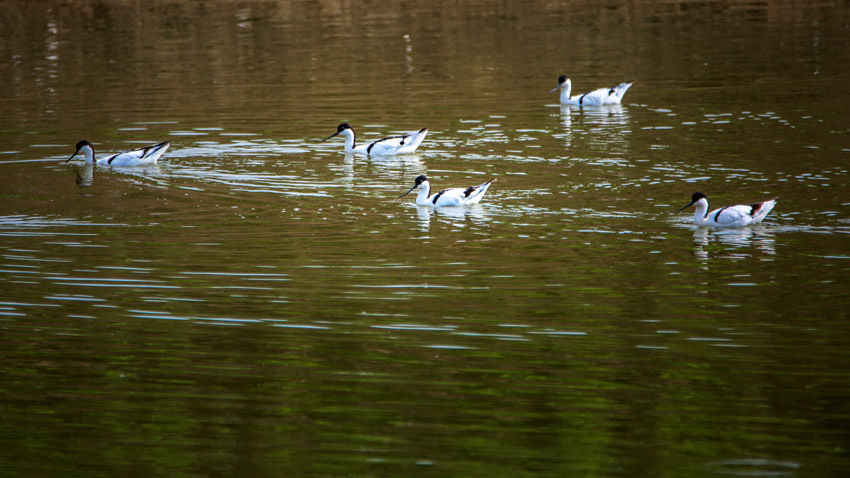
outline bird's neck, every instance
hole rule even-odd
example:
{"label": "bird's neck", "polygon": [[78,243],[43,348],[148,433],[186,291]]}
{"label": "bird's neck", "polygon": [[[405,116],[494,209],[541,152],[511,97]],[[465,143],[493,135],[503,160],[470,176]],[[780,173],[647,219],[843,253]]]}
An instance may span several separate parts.
{"label": "bird's neck", "polygon": [[562,85],[561,90],[560,103],[568,103],[570,99],[571,89],[571,80],[567,79],[565,83]]}
{"label": "bird's neck", "polygon": [[694,222],[701,223],[705,222],[708,211],[709,206],[706,200],[702,199],[695,204]]}
{"label": "bird's neck", "polygon": [[345,135],[345,151],[351,153],[349,152],[353,152],[356,145],[356,137],[355,133],[353,129],[346,129],[343,134]]}
{"label": "bird's neck", "polygon": [[94,164],[95,162],[95,154],[93,148],[92,148],[88,146],[83,147],[81,150],[85,156],[86,160],[87,163],[91,163]]}
{"label": "bird's neck", "polygon": [[417,204],[427,204],[429,199],[430,193],[431,188],[429,182],[424,182],[419,186],[419,190],[417,198]]}

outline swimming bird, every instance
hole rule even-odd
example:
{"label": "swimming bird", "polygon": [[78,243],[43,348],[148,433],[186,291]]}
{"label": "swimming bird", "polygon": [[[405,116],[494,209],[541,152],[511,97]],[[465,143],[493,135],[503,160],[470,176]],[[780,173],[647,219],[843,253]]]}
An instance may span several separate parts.
{"label": "swimming bird", "polygon": [[68,162],[81,152],[85,155],[86,162],[103,166],[116,166],[120,167],[135,166],[142,166],[155,164],[159,158],[170,146],[170,142],[164,142],[135,150],[123,152],[95,159],[95,152],[91,143],[86,140],[81,140],[76,145],[75,153],[64,162]]}
{"label": "swimming bird", "polygon": [[627,90],[632,86],[632,82],[625,82],[610,88],[601,88],[580,95],[570,96],[571,92],[571,80],[565,75],[561,75],[558,79],[558,85],[550,93],[560,90],[560,103],[584,106],[592,106],[616,104],[620,104]]}
{"label": "swimming bird", "polygon": [[690,203],[675,212],[681,211],[693,205],[696,209],[693,219],[694,224],[718,227],[737,227],[760,223],[776,204],[776,198],[761,202],[745,205],[730,205],[708,212],[709,204],[706,195],[700,192],[694,192]]}
{"label": "swimming bird", "polygon": [[482,198],[491,184],[498,179],[492,179],[479,185],[466,188],[454,188],[446,189],[432,195],[430,193],[430,183],[428,178],[424,175],[420,175],[415,180],[414,186],[399,197],[404,197],[415,189],[419,189],[418,195],[416,199],[416,205],[421,206],[441,207],[450,206],[463,206],[477,204]]}
{"label": "swimming bird", "polygon": [[321,140],[322,142],[342,133],[345,137],[345,153],[359,153],[374,156],[379,156],[405,154],[409,154],[415,152],[424,139],[428,132],[428,128],[423,128],[416,132],[412,132],[407,134],[390,136],[379,139],[366,144],[356,145],[356,135],[354,130],[348,123],[341,123],[337,128],[336,132],[327,138]]}

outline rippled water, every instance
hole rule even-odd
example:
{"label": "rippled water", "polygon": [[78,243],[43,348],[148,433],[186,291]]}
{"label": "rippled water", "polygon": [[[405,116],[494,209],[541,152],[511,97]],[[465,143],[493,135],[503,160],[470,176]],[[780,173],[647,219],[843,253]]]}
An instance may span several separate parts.
{"label": "rippled water", "polygon": [[[847,93],[850,30],[847,3],[644,2],[441,2],[361,5],[336,2],[40,2],[0,1],[0,80],[4,114],[0,116],[0,334],[2,345],[0,462],[9,476],[169,475],[702,476],[842,476],[849,471],[847,279],[850,270]],[[719,231],[693,227],[686,212],[674,214],[699,189],[717,205],[779,197],[778,205],[761,226]],[[321,142],[344,120],[357,128],[359,140],[428,127],[430,133],[417,154],[393,158],[366,158],[342,154],[342,139]],[[84,137],[102,154],[168,140],[172,147],[156,167],[112,169],[63,162]],[[498,177],[482,203],[471,208],[423,209],[401,195],[425,172],[436,188],[470,185]],[[634,80],[622,107],[563,108],[549,92],[562,72],[570,74],[577,91]]]}

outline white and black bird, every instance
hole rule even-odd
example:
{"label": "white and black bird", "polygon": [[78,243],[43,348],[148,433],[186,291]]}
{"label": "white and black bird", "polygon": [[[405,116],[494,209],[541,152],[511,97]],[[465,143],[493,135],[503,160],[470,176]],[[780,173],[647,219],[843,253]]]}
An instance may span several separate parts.
{"label": "white and black bird", "polygon": [[451,188],[440,191],[432,195],[429,179],[424,175],[420,175],[415,180],[415,185],[399,197],[404,197],[415,189],[419,190],[416,200],[418,206],[440,207],[463,206],[477,204],[482,198],[492,183],[498,179],[492,179],[479,185],[466,188]]}
{"label": "white and black bird", "polygon": [[628,89],[632,86],[632,82],[625,82],[613,87],[597,89],[580,95],[571,96],[571,80],[565,75],[561,75],[558,79],[558,84],[550,93],[560,90],[560,103],[583,106],[594,106],[620,104]]}
{"label": "white and black bird", "polygon": [[760,223],[776,204],[776,198],[746,205],[732,205],[723,207],[710,212],[708,198],[702,192],[694,192],[690,203],[675,212],[679,212],[691,206],[695,206],[696,210],[693,217],[694,224],[701,226],[724,227],[740,227]]}
{"label": "white and black bird", "polygon": [[355,131],[348,123],[341,123],[337,128],[336,132],[327,138],[321,140],[322,142],[341,134],[345,136],[345,144],[344,149],[346,153],[358,153],[373,156],[383,156],[407,154],[414,153],[424,139],[428,132],[428,128],[423,128],[415,132],[404,134],[389,136],[364,144],[357,145]]}
{"label": "white and black bird", "polygon": [[71,161],[78,153],[84,153],[86,163],[94,164],[102,166],[114,166],[118,167],[141,166],[154,165],[170,146],[170,142],[164,142],[149,146],[140,149],[118,153],[98,158],[96,158],[94,149],[91,143],[86,140],[81,140],[76,145],[75,153],[64,162]]}

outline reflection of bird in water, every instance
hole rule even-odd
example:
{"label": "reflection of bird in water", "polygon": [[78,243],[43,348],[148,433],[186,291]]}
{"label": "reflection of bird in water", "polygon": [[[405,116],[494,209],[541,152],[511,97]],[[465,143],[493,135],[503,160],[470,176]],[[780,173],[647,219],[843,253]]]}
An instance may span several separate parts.
{"label": "reflection of bird in water", "polygon": [[423,232],[427,232],[429,228],[431,216],[434,210],[433,208],[422,206],[417,206],[417,214],[420,226],[420,228]]}
{"label": "reflection of bird in water", "polygon": [[694,241],[697,245],[704,246],[708,246],[710,238],[715,239],[721,243],[732,246],[741,247],[751,245],[752,240],[755,235],[751,228],[743,228],[713,231],[707,228],[696,228],[694,232]]}
{"label": "reflection of bird in water", "polygon": [[696,210],[693,219],[694,224],[716,227],[737,227],[760,223],[776,204],[776,198],[761,202],[745,205],[736,205],[726,206],[708,213],[709,205],[707,197],[702,192],[697,192],[692,195],[692,201],[675,212],[681,211],[691,206],[695,206]]}
{"label": "reflection of bird in water", "polygon": [[550,93],[560,90],[560,102],[563,104],[569,104],[583,106],[596,106],[601,105],[620,104],[625,94],[632,85],[632,82],[626,82],[610,88],[601,88],[580,95],[570,96],[571,92],[571,80],[565,75],[561,75],[558,79],[558,85]]}
{"label": "reflection of bird in water", "polygon": [[571,123],[571,109],[569,105],[560,105],[560,113],[561,123],[563,127],[567,130],[569,130]]}
{"label": "reflection of bird in water", "polygon": [[567,107],[569,109],[574,108],[582,113],[580,117],[582,124],[597,124],[601,126],[618,125],[627,125],[630,118],[625,108],[620,104],[612,104],[608,105],[602,105],[590,108],[579,108],[573,105],[561,105],[562,110]]}
{"label": "reflection of bird in water", "polygon": [[565,146],[570,147],[574,141],[585,141],[610,153],[626,154],[630,147],[630,143],[627,138],[634,131],[628,108],[620,104],[603,105],[588,107],[561,104],[560,109],[561,125],[565,134]]}
{"label": "reflection of bird in water", "polygon": [[590,108],[581,110],[588,116],[598,117],[601,122],[605,122],[605,119],[613,119],[612,123],[620,123],[619,120],[625,118],[624,106],[618,103],[614,104],[601,105],[596,108]]}
{"label": "reflection of bird in water", "polygon": [[342,163],[329,163],[329,168],[338,172],[341,181],[347,190],[355,188],[356,178],[365,175],[364,171],[377,172],[388,177],[406,176],[425,169],[421,155],[417,153],[404,155],[380,157],[375,160],[359,157],[359,160],[355,160],[358,156],[352,153],[346,154]]}
{"label": "reflection of bird in water", "polygon": [[115,166],[119,167],[138,166],[144,166],[154,164],[170,146],[170,143],[164,142],[135,150],[118,153],[100,158],[96,158],[94,149],[91,143],[86,140],[81,140],[76,145],[76,149],[74,154],[65,161],[68,162],[81,152],[85,155],[86,162],[103,166]]}
{"label": "reflection of bird in water", "polygon": [[558,137],[563,137],[564,141],[564,146],[568,149],[572,147],[572,126],[571,109],[569,105],[560,105],[560,119],[563,130],[563,134],[555,135]]}
{"label": "reflection of bird in water", "polygon": [[94,175],[94,165],[90,163],[87,163],[76,169],[76,185],[82,187],[89,187],[93,185]]}
{"label": "reflection of bird in water", "polygon": [[346,123],[341,123],[338,127],[336,132],[321,141],[325,141],[337,135],[342,134],[345,136],[345,144],[344,149],[346,153],[359,153],[374,156],[396,155],[401,154],[407,154],[415,152],[424,139],[428,132],[428,128],[423,128],[418,131],[405,134],[385,137],[366,144],[356,145],[356,135],[354,129]]}
{"label": "reflection of bird in water", "polygon": [[405,61],[407,66],[406,69],[406,74],[409,75],[413,73],[414,69],[413,64],[411,39],[410,35],[407,34],[403,35],[405,43]]}
{"label": "reflection of bird in water", "polygon": [[425,206],[417,206],[417,215],[420,228],[423,232],[428,232],[432,218],[447,222],[458,227],[469,220],[479,223],[483,222],[487,220],[487,209],[478,205],[470,207],[455,207],[437,208]]}
{"label": "reflection of bird in water", "polygon": [[415,189],[420,189],[415,203],[420,206],[439,207],[463,206],[477,204],[482,198],[491,184],[497,180],[493,179],[479,185],[466,188],[454,188],[446,189],[432,195],[429,180],[425,175],[421,175],[416,178],[414,186],[399,197],[405,196]]}
{"label": "reflection of bird in water", "polygon": [[754,226],[754,227],[727,229],[711,229],[703,227],[698,227],[694,231],[695,254],[701,259],[708,259],[710,250],[709,245],[711,241],[715,240],[722,244],[738,248],[752,246],[767,254],[772,255],[776,253],[774,236],[765,229],[764,226]]}
{"label": "reflection of bird in water", "polygon": [[[376,158],[375,162],[367,158],[356,162],[357,166],[372,168],[388,173],[404,174],[413,171],[421,171],[424,167],[421,154],[414,153],[409,154]],[[345,154],[343,164],[348,167],[351,167],[351,173],[357,157],[354,153]]]}

